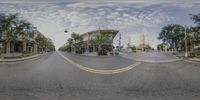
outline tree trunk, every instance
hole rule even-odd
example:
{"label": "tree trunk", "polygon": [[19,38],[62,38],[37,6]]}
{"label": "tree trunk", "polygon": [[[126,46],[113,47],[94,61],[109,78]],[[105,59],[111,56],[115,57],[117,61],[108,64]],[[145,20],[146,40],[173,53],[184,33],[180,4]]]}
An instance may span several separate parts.
{"label": "tree trunk", "polygon": [[26,51],[26,41],[23,41],[23,53],[27,52]]}
{"label": "tree trunk", "polygon": [[93,45],[93,52],[95,52],[95,45]]}
{"label": "tree trunk", "polygon": [[10,46],[10,41],[6,43],[6,53],[10,53],[10,49],[11,51]]}
{"label": "tree trunk", "polygon": [[34,54],[37,54],[38,52],[38,48],[37,44],[34,44]]}
{"label": "tree trunk", "polygon": [[98,51],[102,50],[101,49],[101,44],[99,44]]}
{"label": "tree trunk", "polygon": [[194,50],[194,44],[192,40],[190,40],[190,52],[193,52]]}
{"label": "tree trunk", "polygon": [[14,53],[15,52],[14,47],[15,49],[15,43],[11,43],[11,52]]}
{"label": "tree trunk", "polygon": [[74,46],[74,52],[76,55],[76,46]]}

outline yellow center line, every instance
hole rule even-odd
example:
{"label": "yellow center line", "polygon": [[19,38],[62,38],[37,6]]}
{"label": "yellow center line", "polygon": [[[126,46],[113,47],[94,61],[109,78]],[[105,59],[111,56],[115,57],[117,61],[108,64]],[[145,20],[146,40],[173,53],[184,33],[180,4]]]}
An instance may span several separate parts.
{"label": "yellow center line", "polygon": [[129,70],[141,64],[141,62],[137,62],[128,66],[122,68],[111,70],[100,70],[94,69],[87,67],[86,67],[75,62],[71,60],[65,56],[58,52],[59,55],[72,64],[76,67],[80,69],[91,73],[100,74],[115,74],[124,72]]}

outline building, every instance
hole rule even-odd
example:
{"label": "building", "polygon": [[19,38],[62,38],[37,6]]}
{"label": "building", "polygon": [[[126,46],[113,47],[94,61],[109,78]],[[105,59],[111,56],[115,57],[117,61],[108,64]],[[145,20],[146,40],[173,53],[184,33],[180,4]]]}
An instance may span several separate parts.
{"label": "building", "polygon": [[[20,34],[16,39],[15,42],[6,42],[7,38],[7,35],[4,33],[0,33],[0,52],[1,58],[10,58],[10,57],[12,58],[26,56],[34,54],[37,54],[39,52],[40,48],[36,42],[35,39],[36,38],[38,34],[43,35],[37,30],[33,30],[32,33],[32,37],[31,35],[26,37],[27,41],[24,41],[22,36],[21,38]],[[28,41],[30,42],[27,42]]]}
{"label": "building", "polygon": [[144,34],[141,34],[139,38],[140,38],[140,44],[138,45],[138,49],[142,51],[145,51],[146,43],[145,42],[145,38],[146,38]]}
{"label": "building", "polygon": [[139,44],[136,45],[137,51],[146,51],[153,50],[153,47],[152,49],[151,44],[149,40],[145,35],[146,34],[141,34],[139,37]]}
{"label": "building", "polygon": [[127,50],[126,48],[127,52],[132,52],[132,48],[131,50],[132,46],[131,41],[131,37],[128,37],[127,44]]}
{"label": "building", "polygon": [[102,29],[100,30],[96,30],[88,32],[81,34],[81,35],[83,38],[84,43],[86,44],[83,48],[84,52],[90,51],[88,52],[94,52],[98,51],[99,47],[97,44],[90,42],[95,39],[96,39],[97,34],[107,34],[109,36],[108,40],[101,44],[101,48],[104,49],[106,49],[108,51],[112,51],[113,49],[113,40],[119,31],[117,30],[106,29]]}

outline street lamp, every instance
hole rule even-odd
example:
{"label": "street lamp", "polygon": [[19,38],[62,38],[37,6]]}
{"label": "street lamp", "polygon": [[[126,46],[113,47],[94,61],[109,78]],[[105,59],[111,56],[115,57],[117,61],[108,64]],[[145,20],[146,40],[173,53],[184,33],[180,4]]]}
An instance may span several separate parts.
{"label": "street lamp", "polygon": [[185,33],[184,31],[185,35],[184,39],[185,41],[185,57],[188,57],[188,53],[187,42],[187,35],[186,28],[188,27],[185,26],[184,30],[185,28]]}
{"label": "street lamp", "polygon": [[121,32],[119,32],[119,41],[118,39],[119,43],[119,51],[121,51]]}
{"label": "street lamp", "polygon": [[66,28],[64,32],[67,33],[68,33],[68,30]]}

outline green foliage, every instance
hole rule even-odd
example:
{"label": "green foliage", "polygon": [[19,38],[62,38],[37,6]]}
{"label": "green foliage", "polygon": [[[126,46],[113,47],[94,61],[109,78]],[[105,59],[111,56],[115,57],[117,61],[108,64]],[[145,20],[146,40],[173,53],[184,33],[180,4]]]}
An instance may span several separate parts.
{"label": "green foliage", "polygon": [[[81,35],[74,33],[73,34],[72,32],[71,37],[75,42],[75,43],[79,42],[83,40],[83,37]],[[68,40],[68,42],[69,42],[69,41]],[[70,42],[71,42],[71,41],[70,40]]]}
{"label": "green foliage", "polygon": [[146,45],[145,50],[146,51],[150,51],[155,49],[150,46],[151,45]]}
{"label": "green foliage", "polygon": [[159,44],[157,46],[157,50],[160,51],[164,51],[164,47],[165,47],[164,43]]}
{"label": "green foliage", "polygon": [[131,48],[132,52],[136,52],[136,46],[132,46]]}
{"label": "green foliage", "polygon": [[71,38],[68,38],[67,43],[63,46],[59,48],[60,51],[64,51],[71,52],[72,50],[73,47],[75,51],[75,52],[80,54],[83,53],[82,47],[86,44],[83,42],[83,37],[80,35],[76,33],[72,33],[71,36]]}
{"label": "green foliage", "polygon": [[53,42],[49,39],[40,34],[38,34],[34,41],[34,35],[37,34],[33,30],[32,24],[25,20],[20,18],[19,15],[20,14],[0,14],[0,33],[2,33],[6,34],[5,42],[7,43],[10,42],[14,43],[19,40],[25,41],[29,43],[35,43],[35,42],[40,46],[46,48],[50,51],[54,51],[55,49]]}
{"label": "green foliage", "polygon": [[94,39],[93,39],[88,42],[92,45],[97,45],[97,41]]}
{"label": "green foliage", "polygon": [[71,50],[71,46],[69,45],[65,45],[61,47],[57,50],[65,52],[67,51],[68,52],[72,51]]}
{"label": "green foliage", "polygon": [[100,50],[96,53],[99,55],[107,55],[107,50],[103,49]]}
{"label": "green foliage", "polygon": [[178,44],[183,41],[183,39],[185,35],[184,36],[184,31],[185,31],[183,26],[176,24],[170,24],[166,26],[164,26],[159,34],[159,35],[158,39],[164,41],[162,42],[168,44],[172,47],[178,47]]}
{"label": "green foliage", "polygon": [[98,50],[100,51],[101,49],[101,45],[107,41],[109,41],[110,36],[109,35],[107,32],[108,31],[105,31],[99,30],[99,33],[96,33],[96,38],[91,41],[100,47],[99,48]]}
{"label": "green foliage", "polygon": [[[169,45],[169,49],[174,49],[178,50],[176,49],[180,48],[182,52],[183,51],[185,50],[185,39],[187,39],[187,44],[189,44],[188,47],[191,47],[190,50],[193,50],[195,45],[199,45],[200,44],[196,44],[194,43],[199,43],[200,39],[200,12],[199,14],[193,15],[191,15],[191,19],[197,24],[197,26],[189,27],[191,28],[187,27],[187,28],[177,24],[170,24],[166,26],[164,26],[159,34],[158,39],[163,41],[163,43],[158,45],[157,48],[159,50],[163,50],[164,46],[164,44]],[[198,55],[199,53],[199,51],[195,51],[190,54],[192,55]],[[187,38],[185,38],[185,31],[187,35]]]}
{"label": "green foliage", "polygon": [[46,38],[46,37],[41,34],[38,34],[36,38],[35,37],[35,41],[39,44],[40,47],[45,47],[49,50],[47,51],[55,51],[55,47],[51,39]]}
{"label": "green foliage", "polygon": [[200,49],[195,49],[194,51],[190,53],[190,56],[196,56],[200,57]]}
{"label": "green foliage", "polygon": [[192,14],[191,19],[195,22],[193,23],[198,23],[196,24],[200,25],[200,12],[199,14],[193,15]]}
{"label": "green foliage", "polygon": [[70,38],[67,40],[69,45],[72,45],[74,41],[72,40],[74,39]]}
{"label": "green foliage", "polygon": [[5,14],[1,14],[0,21],[0,31],[1,33],[5,33],[7,36],[5,41],[8,42],[13,42],[17,40],[18,28],[17,30],[18,26],[17,28],[18,23],[17,19],[18,21],[18,14],[11,14],[7,15]]}

